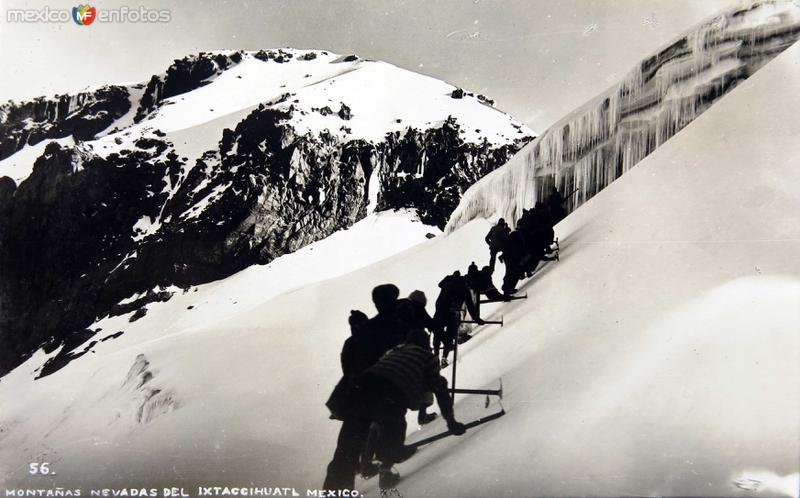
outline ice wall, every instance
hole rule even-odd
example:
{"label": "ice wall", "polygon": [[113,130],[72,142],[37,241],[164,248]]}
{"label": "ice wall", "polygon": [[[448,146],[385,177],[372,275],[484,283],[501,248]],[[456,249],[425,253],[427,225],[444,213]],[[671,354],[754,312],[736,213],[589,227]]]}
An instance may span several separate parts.
{"label": "ice wall", "polygon": [[483,178],[466,191],[445,228],[448,233],[476,218],[504,218],[511,222],[516,221],[524,208],[545,197],[554,184],[564,194],[580,189],[566,203],[567,212],[572,211],[626,172],[712,105],[734,87],[800,38],[800,2],[766,1],[729,11],[702,24],[636,66],[623,81],[587,103],[557,123],[521,150],[506,164]]}

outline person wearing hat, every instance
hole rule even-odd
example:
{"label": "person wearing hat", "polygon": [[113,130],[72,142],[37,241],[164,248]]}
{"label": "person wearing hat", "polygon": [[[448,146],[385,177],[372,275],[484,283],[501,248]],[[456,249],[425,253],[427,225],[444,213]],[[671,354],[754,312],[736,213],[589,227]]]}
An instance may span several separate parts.
{"label": "person wearing hat", "polygon": [[406,330],[397,317],[396,310],[399,294],[399,288],[392,284],[383,284],[375,287],[372,292],[372,300],[378,313],[367,322],[367,329],[373,348],[369,353],[367,361],[376,362],[386,351],[404,342]]}
{"label": "person wearing hat", "polygon": [[439,282],[440,292],[435,303],[435,312],[433,317],[434,329],[434,354],[438,357],[441,347],[442,351],[441,363],[443,368],[448,365],[447,357],[454,347],[457,337],[458,330],[461,320],[462,307],[466,307],[469,314],[477,324],[481,325],[485,322],[480,317],[474,300],[464,276],[457,270],[443,279]]}
{"label": "person wearing hat", "polygon": [[[425,308],[427,301],[425,294],[421,291],[415,290],[406,298],[398,300],[397,311],[397,316],[405,326],[406,331],[406,335],[416,329],[421,331],[426,334],[425,346],[431,350],[430,339],[424,329],[433,330],[434,324],[432,319]],[[433,394],[429,391],[426,395],[426,402],[420,405],[417,420],[420,425],[424,425],[429,423],[436,419],[437,414],[427,412],[427,407],[433,405]]]}
{"label": "person wearing hat", "polygon": [[433,319],[427,311],[426,307],[427,303],[427,298],[424,292],[420,290],[415,290],[409,294],[408,299],[413,306],[414,310],[412,328],[419,328],[425,330],[427,330],[432,333],[435,326]]}
{"label": "person wearing hat", "polygon": [[508,237],[511,231],[505,220],[501,217],[498,221],[497,225],[493,226],[485,237],[485,241],[489,247],[490,251],[490,257],[489,266],[493,273],[495,266],[496,258],[499,252],[504,250]]}
{"label": "person wearing hat", "polygon": [[547,205],[549,221],[550,226],[553,226],[562,220],[566,215],[566,210],[564,206],[565,199],[564,197],[555,186],[552,186],[547,201]]}
{"label": "person wearing hat", "polygon": [[343,421],[333,458],[328,466],[323,490],[352,490],[361,452],[368,436],[371,422],[377,423],[381,427],[375,453],[380,461],[379,484],[380,488],[392,488],[399,479],[399,474],[392,470],[392,466],[407,459],[415,452],[415,448],[404,446],[406,427],[405,417],[407,409],[416,410],[424,403],[425,393],[430,391],[434,393],[441,412],[452,435],[463,435],[466,427],[455,419],[452,401],[448,393],[447,380],[439,374],[438,359],[430,352],[427,333],[420,329],[412,329],[403,343],[385,354],[374,364],[357,377],[355,389],[358,409]]}
{"label": "person wearing hat", "polygon": [[[358,375],[371,366],[389,350],[403,342],[408,329],[397,316],[396,312],[399,290],[394,284],[381,284],[372,289],[372,299],[378,313],[369,320],[362,311],[352,310],[350,316],[351,336],[344,343],[341,354],[341,363],[343,376],[334,388],[326,404],[331,412],[331,418],[346,421],[359,412],[358,400],[355,394],[355,380]],[[366,430],[369,437],[365,437],[356,460],[362,474],[366,479],[379,471],[372,463],[378,431],[375,423]],[[337,447],[343,447],[345,453],[349,455],[352,449],[349,442],[354,438],[348,435],[352,424],[345,423],[341,429],[340,440]]]}
{"label": "person wearing hat", "polygon": [[342,371],[345,376],[359,374],[374,363],[370,361],[370,355],[369,351],[373,348],[367,336],[368,329],[367,326],[369,318],[359,310],[351,310],[348,321],[351,329],[351,336],[345,340],[340,356]]}

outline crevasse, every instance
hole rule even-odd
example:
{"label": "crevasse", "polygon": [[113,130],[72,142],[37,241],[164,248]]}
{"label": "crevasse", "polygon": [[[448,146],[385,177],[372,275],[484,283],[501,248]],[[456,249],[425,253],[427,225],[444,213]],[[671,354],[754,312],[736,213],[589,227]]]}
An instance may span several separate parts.
{"label": "crevasse", "polygon": [[566,202],[567,212],[574,210],[631,168],[692,121],[738,84],[800,38],[800,5],[786,1],[764,1],[726,12],[700,25],[639,64],[619,83],[558,122],[522,149],[503,166],[487,175],[468,189],[449,219],[445,232],[449,233],[476,218],[504,218],[513,224],[523,211],[545,197],[553,185],[566,195],[578,189]]}

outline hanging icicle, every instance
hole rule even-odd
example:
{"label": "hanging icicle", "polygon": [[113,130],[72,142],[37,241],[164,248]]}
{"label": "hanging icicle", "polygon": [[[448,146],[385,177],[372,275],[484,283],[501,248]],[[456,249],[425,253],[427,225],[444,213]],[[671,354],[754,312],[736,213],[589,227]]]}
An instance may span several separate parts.
{"label": "hanging icicle", "polygon": [[484,177],[465,192],[446,228],[447,234],[476,218],[517,220],[524,210],[547,194],[552,185],[566,193],[578,187],[579,192],[569,200],[567,211],[573,210],[629,170],[686,126],[726,93],[800,38],[800,7],[789,1],[766,1],[716,17],[636,66],[619,84],[589,102],[563,119],[517,153],[508,163]]}

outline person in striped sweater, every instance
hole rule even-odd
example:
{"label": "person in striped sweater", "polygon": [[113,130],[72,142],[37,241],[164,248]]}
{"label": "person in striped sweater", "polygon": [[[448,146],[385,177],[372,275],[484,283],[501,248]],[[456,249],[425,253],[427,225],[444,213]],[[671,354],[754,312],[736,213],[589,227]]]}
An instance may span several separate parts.
{"label": "person in striped sweater", "polygon": [[430,352],[428,334],[420,329],[411,329],[405,342],[390,350],[357,378],[353,404],[355,412],[343,421],[333,458],[329,464],[323,488],[327,490],[353,490],[360,454],[369,432],[369,425],[374,422],[381,426],[375,454],[381,463],[379,473],[379,487],[390,488],[399,481],[399,474],[392,470],[392,466],[409,458],[416,451],[404,445],[406,427],[406,410],[416,410],[425,403],[425,392],[433,392],[449,430],[456,435],[465,433],[465,426],[455,419],[452,402],[447,390],[447,380],[439,374],[438,359]]}

